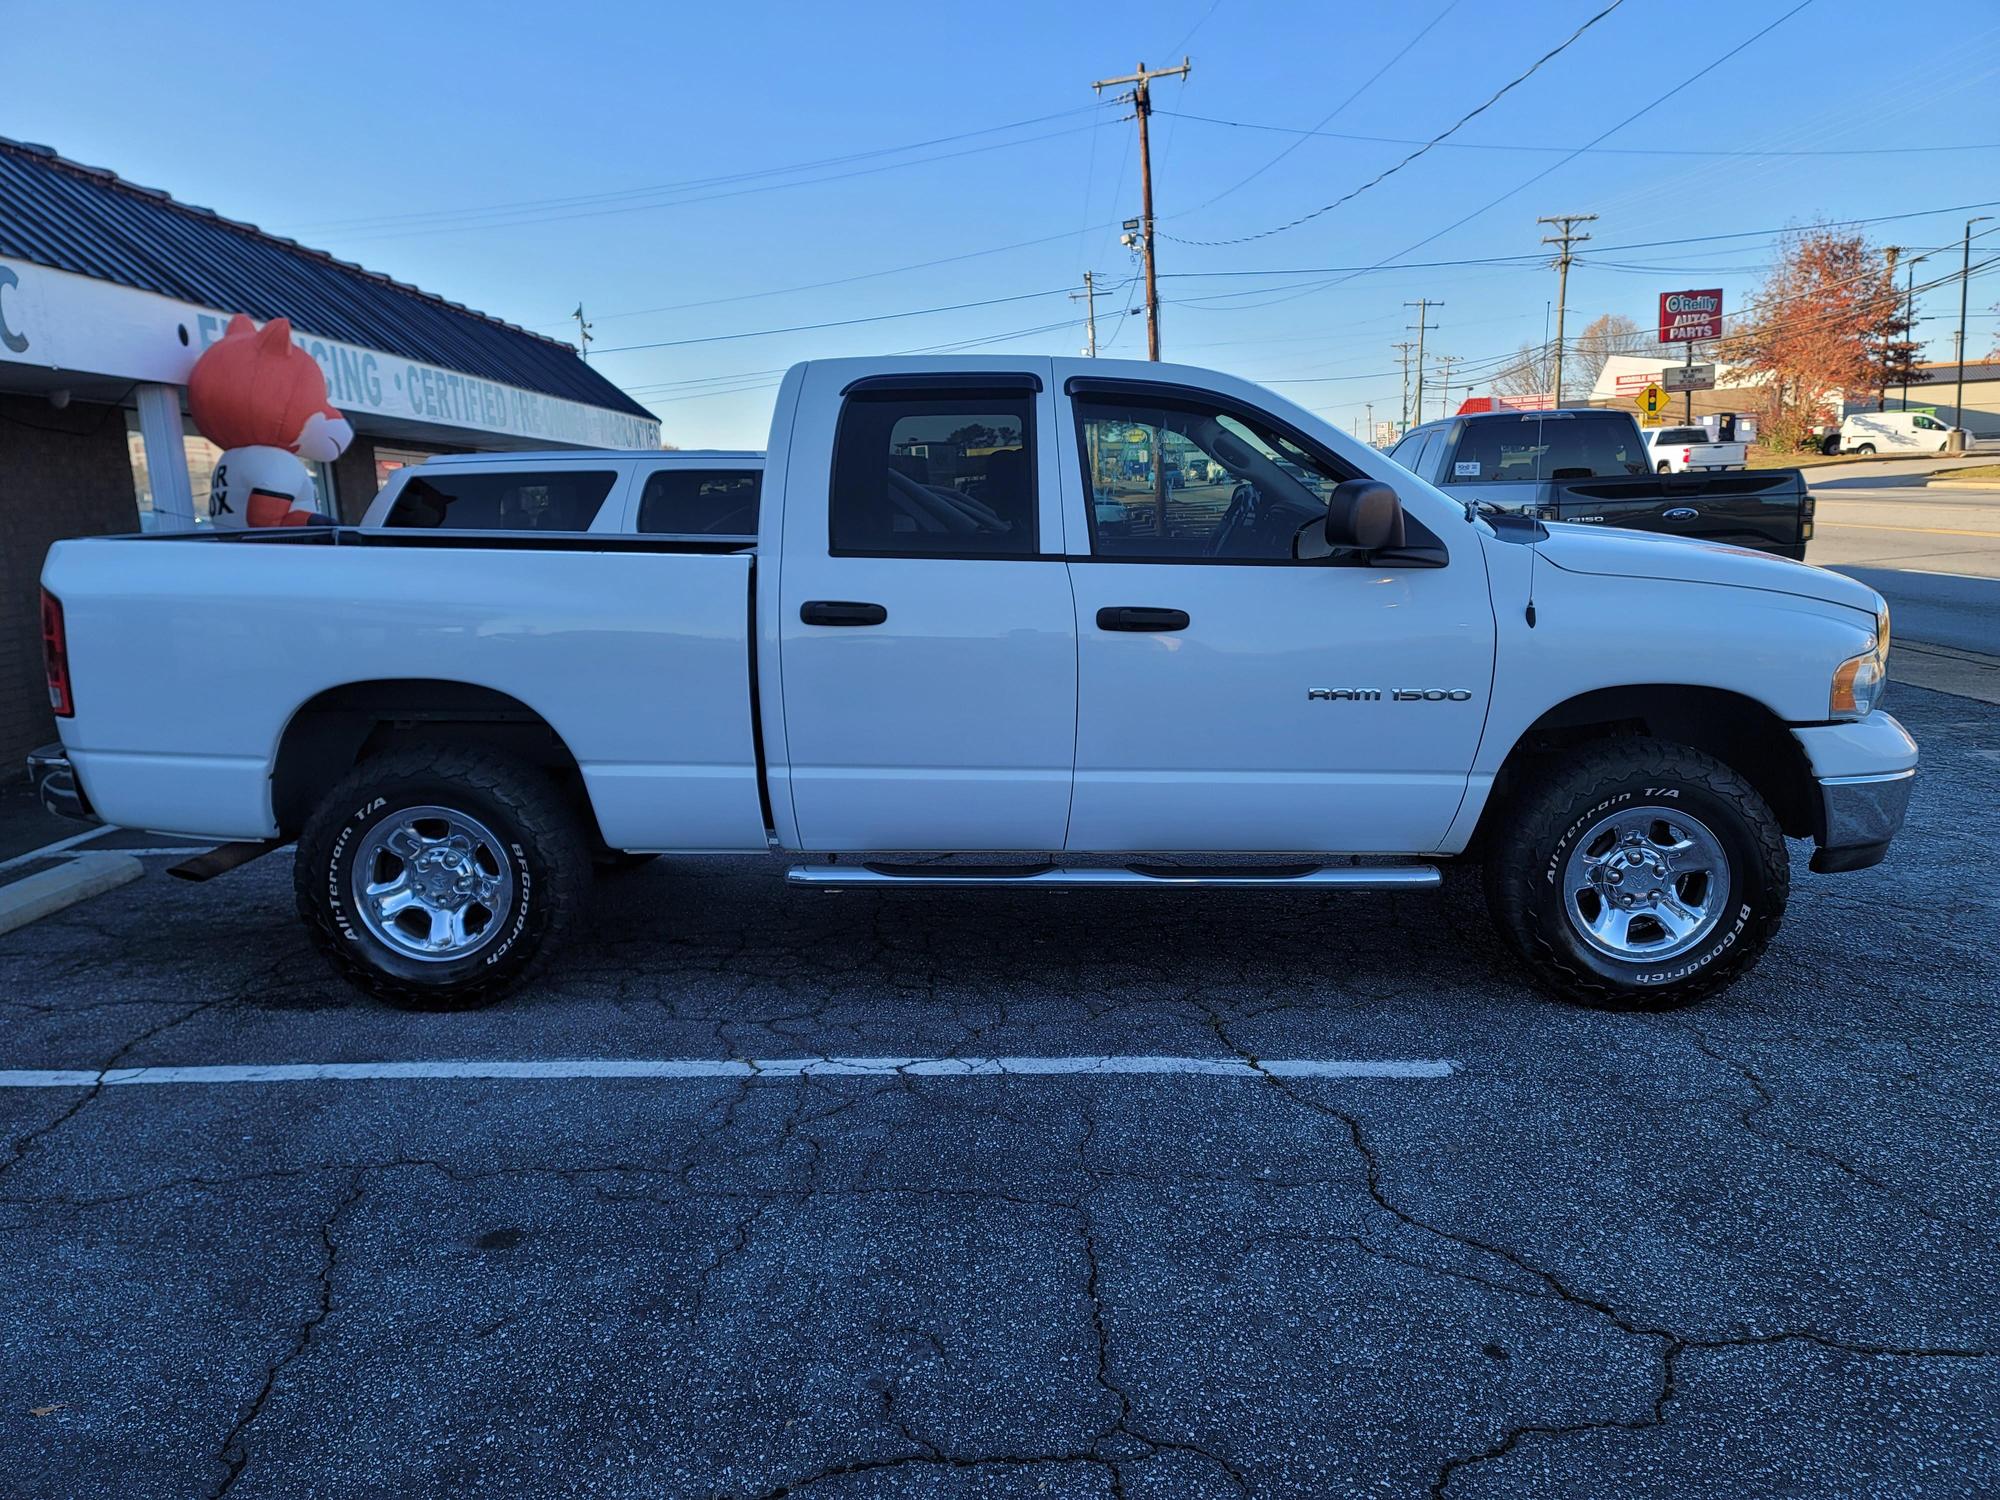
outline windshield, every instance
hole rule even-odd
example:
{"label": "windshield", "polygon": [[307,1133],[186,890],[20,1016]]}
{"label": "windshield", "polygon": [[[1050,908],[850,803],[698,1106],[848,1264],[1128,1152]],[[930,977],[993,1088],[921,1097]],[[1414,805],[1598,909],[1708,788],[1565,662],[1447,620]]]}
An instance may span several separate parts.
{"label": "windshield", "polygon": [[1581,479],[1646,474],[1651,470],[1635,420],[1620,413],[1608,411],[1548,414],[1532,413],[1468,420],[1442,482],[1452,484]]}

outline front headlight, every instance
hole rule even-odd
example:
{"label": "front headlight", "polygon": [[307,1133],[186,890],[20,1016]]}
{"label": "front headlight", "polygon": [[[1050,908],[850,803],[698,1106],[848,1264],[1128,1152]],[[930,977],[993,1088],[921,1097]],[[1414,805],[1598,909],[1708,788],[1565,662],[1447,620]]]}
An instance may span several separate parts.
{"label": "front headlight", "polygon": [[1890,635],[1889,614],[1885,603],[1878,611],[1876,636],[1871,650],[1842,662],[1834,671],[1830,690],[1829,717],[1836,719],[1862,719],[1873,711],[1881,702],[1886,685]]}

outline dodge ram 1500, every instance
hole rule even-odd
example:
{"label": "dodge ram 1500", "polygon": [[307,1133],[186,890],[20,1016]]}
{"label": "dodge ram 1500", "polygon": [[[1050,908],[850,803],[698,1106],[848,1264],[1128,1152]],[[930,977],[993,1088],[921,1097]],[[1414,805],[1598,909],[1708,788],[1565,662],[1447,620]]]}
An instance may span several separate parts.
{"label": "dodge ram 1500", "polygon": [[[1232,377],[1148,362],[986,357],[829,360],[795,366],[777,395],[756,539],[345,528],[60,542],[44,567],[49,686],[63,741],[40,758],[51,800],[114,824],[227,840],[200,874],[294,840],[297,908],[338,970],[388,1001],[449,1009],[491,999],[554,950],[586,899],[594,856],[795,851],[797,886],[1421,888],[1438,884],[1443,861],[1478,860],[1498,932],[1543,986],[1573,1000],[1632,1009],[1699,999],[1746,970],[1777,931],[1792,879],[1785,838],[1812,839],[1816,872],[1872,865],[1901,824],[1918,756],[1908,733],[1880,708],[1890,631],[1880,596],[1850,578],[1751,551],[1510,515],[1456,499],[1279,396]],[[916,851],[979,855],[971,864],[894,857]]]}

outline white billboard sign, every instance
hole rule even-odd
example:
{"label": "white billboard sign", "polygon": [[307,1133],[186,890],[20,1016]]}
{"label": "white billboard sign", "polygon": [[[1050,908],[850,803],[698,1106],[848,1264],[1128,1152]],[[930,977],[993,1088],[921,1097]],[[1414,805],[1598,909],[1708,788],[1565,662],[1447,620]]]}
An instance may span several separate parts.
{"label": "white billboard sign", "polygon": [[[221,337],[232,314],[89,278],[17,261],[0,261],[0,362],[184,386],[196,357]],[[579,446],[651,448],[660,442],[657,421],[540,393],[318,336],[295,327],[294,343],[311,355],[324,371],[330,400],[366,431],[368,415],[520,438]]]}

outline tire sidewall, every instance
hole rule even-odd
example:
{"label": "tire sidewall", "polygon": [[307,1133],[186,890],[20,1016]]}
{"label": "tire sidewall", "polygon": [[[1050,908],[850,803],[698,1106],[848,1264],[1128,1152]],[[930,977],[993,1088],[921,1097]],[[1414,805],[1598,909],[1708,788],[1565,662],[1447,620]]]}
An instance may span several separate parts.
{"label": "tire sidewall", "polygon": [[[549,921],[542,896],[549,874],[532,840],[524,836],[516,819],[504,805],[462,784],[439,780],[430,784],[412,780],[390,791],[365,794],[339,818],[323,825],[312,852],[312,889],[331,936],[361,964],[417,991],[437,991],[441,1000],[468,985],[500,981],[526,964],[536,952]],[[470,813],[496,835],[514,885],[514,901],[503,929],[466,955],[448,961],[430,962],[399,954],[372,933],[353,906],[352,875],[355,858],[369,831],[406,809],[427,804]]]}
{"label": "tire sidewall", "polygon": [[[1559,832],[1548,847],[1538,851],[1526,914],[1538,937],[1559,957],[1560,962],[1633,999],[1664,1001],[1679,989],[1697,987],[1712,974],[1733,972],[1737,960],[1753,955],[1761,945],[1753,939],[1782,909],[1782,891],[1774,890],[1755,831],[1741,809],[1703,785],[1668,774],[1638,771],[1601,779],[1574,798]],[[1564,872],[1577,842],[1605,817],[1625,808],[1649,805],[1681,809],[1705,825],[1719,840],[1729,864],[1729,906],[1720,925],[1695,948],[1656,963],[1630,963],[1616,960],[1592,947],[1575,928],[1567,913]]]}

